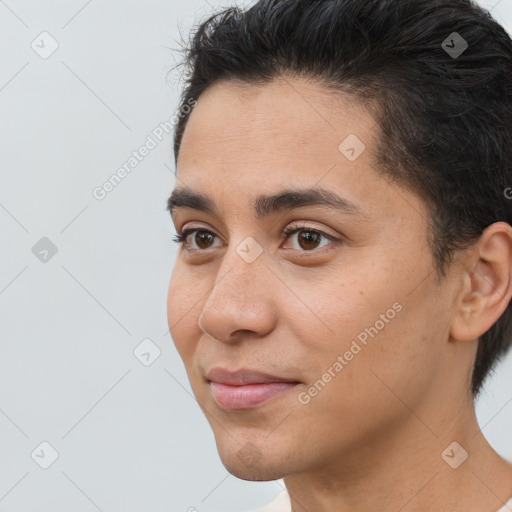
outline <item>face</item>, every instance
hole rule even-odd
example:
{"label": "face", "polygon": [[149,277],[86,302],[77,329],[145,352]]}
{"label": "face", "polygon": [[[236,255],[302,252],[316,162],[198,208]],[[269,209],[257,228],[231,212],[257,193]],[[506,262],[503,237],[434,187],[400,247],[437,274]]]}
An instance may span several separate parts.
{"label": "face", "polygon": [[450,286],[438,287],[427,243],[427,210],[420,199],[377,173],[372,153],[378,134],[375,122],[351,96],[330,94],[320,86],[292,77],[261,86],[219,82],[205,91],[190,116],[180,151],[172,213],[177,234],[185,232],[169,285],[168,316],[171,335],[185,366],[195,396],[213,430],[221,459],[230,473],[247,480],[274,480],[293,473],[313,471],[349,460],[362,447],[377,450],[376,441],[407,423],[413,409],[428,401],[443,386],[441,371],[450,320]]}

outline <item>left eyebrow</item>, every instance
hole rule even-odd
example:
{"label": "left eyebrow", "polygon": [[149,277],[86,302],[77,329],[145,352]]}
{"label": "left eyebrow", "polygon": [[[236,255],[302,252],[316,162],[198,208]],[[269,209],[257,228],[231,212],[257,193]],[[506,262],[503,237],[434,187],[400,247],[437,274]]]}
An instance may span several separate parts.
{"label": "left eyebrow", "polygon": [[[255,198],[253,205],[253,209],[257,218],[263,218],[277,213],[281,213],[305,206],[322,206],[331,208],[346,214],[364,216],[363,212],[359,206],[327,189],[321,188],[311,189],[287,189],[272,195],[260,195]],[[190,208],[217,216],[219,212],[215,201],[210,197],[186,187],[184,187],[173,191],[167,202],[167,207],[172,217],[175,210],[181,208]]]}

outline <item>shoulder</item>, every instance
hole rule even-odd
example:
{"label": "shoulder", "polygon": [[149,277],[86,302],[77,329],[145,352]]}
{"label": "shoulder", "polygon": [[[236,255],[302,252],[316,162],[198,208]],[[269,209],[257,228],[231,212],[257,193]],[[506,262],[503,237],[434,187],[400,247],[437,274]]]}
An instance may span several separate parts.
{"label": "shoulder", "polygon": [[291,512],[291,504],[287,492],[283,489],[274,499],[274,500],[264,507],[259,509],[250,511],[251,512]]}

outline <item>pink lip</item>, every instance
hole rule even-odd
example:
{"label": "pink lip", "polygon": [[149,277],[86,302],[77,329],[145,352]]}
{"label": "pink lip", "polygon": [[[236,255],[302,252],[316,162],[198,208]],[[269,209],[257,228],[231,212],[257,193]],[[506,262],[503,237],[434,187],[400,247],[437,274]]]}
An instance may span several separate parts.
{"label": "pink lip", "polygon": [[214,382],[210,382],[210,389],[213,396],[218,405],[223,409],[231,411],[255,408],[271,398],[276,396],[297,385],[297,382],[274,382],[254,384],[238,385],[231,385]]}
{"label": "pink lip", "polygon": [[296,380],[284,378],[253,370],[240,370],[232,372],[220,367],[216,367],[207,374],[212,395],[219,407],[225,410],[231,411],[255,408],[270,399],[286,391],[300,383]]}

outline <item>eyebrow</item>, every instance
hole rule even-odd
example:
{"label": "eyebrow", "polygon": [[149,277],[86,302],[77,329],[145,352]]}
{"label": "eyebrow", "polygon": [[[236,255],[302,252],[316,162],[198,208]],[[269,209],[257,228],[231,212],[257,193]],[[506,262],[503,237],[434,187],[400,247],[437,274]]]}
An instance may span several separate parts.
{"label": "eyebrow", "polygon": [[[271,195],[260,195],[255,198],[253,205],[253,210],[258,218],[263,218],[277,213],[281,213],[305,206],[324,206],[347,214],[365,216],[359,206],[327,189],[321,188],[314,188],[310,189],[287,189]],[[204,212],[218,217],[218,209],[214,200],[203,194],[186,187],[172,191],[166,206],[172,217],[175,210],[181,208],[189,208]]]}

